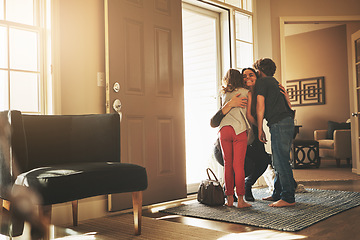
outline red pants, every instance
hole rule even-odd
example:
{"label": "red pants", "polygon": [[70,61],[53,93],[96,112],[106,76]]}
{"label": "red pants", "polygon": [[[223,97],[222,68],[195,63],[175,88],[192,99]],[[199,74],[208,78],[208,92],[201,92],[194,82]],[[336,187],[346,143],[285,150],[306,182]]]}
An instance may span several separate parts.
{"label": "red pants", "polygon": [[[225,176],[225,195],[234,195],[234,181],[236,188],[236,192],[239,197],[245,195],[245,178],[244,165],[247,146],[247,133],[246,131],[236,135],[234,129],[230,126],[223,126],[220,131],[220,143],[222,150],[224,160]],[[235,181],[233,180],[235,175]]]}

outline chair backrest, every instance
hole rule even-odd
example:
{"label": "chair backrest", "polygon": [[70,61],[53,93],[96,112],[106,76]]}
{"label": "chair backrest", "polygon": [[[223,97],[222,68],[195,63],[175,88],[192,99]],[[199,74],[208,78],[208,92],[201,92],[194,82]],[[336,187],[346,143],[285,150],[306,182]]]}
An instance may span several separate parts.
{"label": "chair backrest", "polygon": [[[14,148],[14,152],[19,162],[19,166],[22,171],[27,171],[34,168],[61,164],[85,162],[120,162],[120,122],[119,115],[115,113],[113,114],[68,115],[29,115],[21,114],[22,121],[16,121],[11,123],[13,130],[17,130],[18,134],[13,137],[13,144],[17,144]],[[21,139],[24,139],[26,146],[27,157],[23,156],[19,159],[19,150],[23,150]],[[11,119],[19,118],[18,113],[15,113],[15,117]],[[20,128],[23,127],[23,137],[21,134]]]}
{"label": "chair backrest", "polygon": [[12,171],[12,162],[10,156],[10,147],[11,141],[10,137],[11,137],[9,124],[8,117],[8,112],[0,112],[0,198],[5,199],[9,199],[9,195],[13,181],[12,174],[11,169]]}

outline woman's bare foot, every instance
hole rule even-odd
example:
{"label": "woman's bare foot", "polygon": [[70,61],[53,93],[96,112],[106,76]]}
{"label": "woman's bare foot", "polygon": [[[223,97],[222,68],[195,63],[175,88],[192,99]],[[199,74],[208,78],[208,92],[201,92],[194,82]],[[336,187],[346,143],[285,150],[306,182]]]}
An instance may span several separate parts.
{"label": "woman's bare foot", "polygon": [[271,196],[267,197],[261,199],[263,200],[270,201],[277,201]]}
{"label": "woman's bare foot", "polygon": [[224,205],[231,206],[229,207],[233,206],[234,200],[234,199],[233,195],[227,195],[227,203]]}
{"label": "woman's bare foot", "polygon": [[277,201],[268,205],[271,207],[288,207],[293,206],[297,203],[293,202],[295,203],[289,203],[283,200],[279,200]]}

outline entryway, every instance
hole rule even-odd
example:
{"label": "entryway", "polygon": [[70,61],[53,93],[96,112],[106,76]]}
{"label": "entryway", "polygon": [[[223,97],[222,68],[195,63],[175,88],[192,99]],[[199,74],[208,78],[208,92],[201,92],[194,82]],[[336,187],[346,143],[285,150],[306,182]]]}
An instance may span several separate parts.
{"label": "entryway", "polygon": [[186,169],[188,193],[196,191],[200,181],[207,178],[205,168],[210,167],[217,172],[220,166],[212,157],[213,145],[217,136],[217,129],[210,128],[210,120],[219,108],[218,103],[219,81],[221,77],[220,34],[220,14],[216,12],[191,5],[183,3],[183,36],[184,70],[185,128],[186,150]]}

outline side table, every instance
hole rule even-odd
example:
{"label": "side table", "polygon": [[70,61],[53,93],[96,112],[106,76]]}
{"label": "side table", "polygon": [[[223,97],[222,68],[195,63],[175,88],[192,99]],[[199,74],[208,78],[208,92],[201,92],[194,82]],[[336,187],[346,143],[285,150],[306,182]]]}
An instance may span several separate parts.
{"label": "side table", "polygon": [[314,140],[293,139],[293,143],[292,150],[292,155],[291,164],[293,168],[305,168],[309,167],[314,166],[318,169],[320,165],[319,150],[319,145],[318,141]]}

